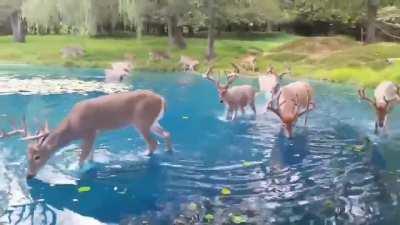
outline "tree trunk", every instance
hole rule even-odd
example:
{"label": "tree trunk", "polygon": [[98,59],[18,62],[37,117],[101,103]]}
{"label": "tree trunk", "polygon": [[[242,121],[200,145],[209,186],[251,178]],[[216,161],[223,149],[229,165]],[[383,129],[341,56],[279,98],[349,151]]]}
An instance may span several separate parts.
{"label": "tree trunk", "polygon": [[216,57],[215,48],[215,44],[214,46],[215,41],[215,37],[214,28],[215,19],[214,0],[208,0],[208,40],[207,51],[206,56],[208,60],[211,60]]}
{"label": "tree trunk", "polygon": [[270,20],[268,20],[267,23],[267,33],[272,33],[272,24]]}
{"label": "tree trunk", "polygon": [[168,33],[169,41],[171,46],[175,46],[181,49],[187,48],[186,47],[186,43],[183,37],[181,28],[177,26],[177,18],[174,14],[173,16],[169,16],[168,21]]}
{"label": "tree trunk", "polygon": [[26,28],[27,30],[26,22],[21,16],[19,11],[16,11],[11,14],[10,19],[11,26],[14,40],[15,42],[24,43],[26,40]]}
{"label": "tree trunk", "polygon": [[379,0],[368,0],[367,19],[367,26],[366,37],[365,41],[368,43],[372,43],[376,41],[376,21],[378,10],[379,4]]}

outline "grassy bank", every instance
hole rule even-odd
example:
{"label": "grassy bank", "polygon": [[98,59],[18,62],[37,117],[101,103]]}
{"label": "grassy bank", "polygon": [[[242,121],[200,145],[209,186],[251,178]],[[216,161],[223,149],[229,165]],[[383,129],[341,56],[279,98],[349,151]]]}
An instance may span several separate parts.
{"label": "grassy bank", "polygon": [[[110,62],[121,59],[127,54],[131,54],[135,56],[139,69],[162,70],[178,70],[181,68],[178,63],[180,55],[187,55],[200,60],[202,65],[206,65],[205,55],[207,43],[207,39],[193,38],[186,39],[188,48],[184,50],[172,49],[168,50],[168,41],[166,37],[159,37],[147,36],[139,41],[134,38],[93,38],[77,36],[52,36],[28,36],[27,42],[22,44],[11,42],[11,37],[0,37],[0,62],[15,62],[33,64],[60,65],[78,67],[107,67]],[[226,68],[230,67],[230,62],[235,61],[235,57],[240,57],[250,52],[267,52],[272,49],[294,40],[296,37],[290,35],[280,34],[267,35],[269,36],[248,38],[244,40],[232,39],[221,39],[216,42],[216,50],[218,57],[215,63],[217,67]],[[78,45],[84,48],[87,53],[84,58],[73,60],[66,60],[61,57],[60,50],[65,46]],[[172,57],[171,59],[163,62],[151,63],[148,62],[148,53],[155,50],[164,51],[169,51]]]}
{"label": "grassy bank", "polygon": [[[230,69],[230,62],[237,62],[241,56],[251,53],[258,53],[258,67],[261,72],[269,65],[273,65],[280,70],[290,65],[294,75],[316,79],[321,79],[336,82],[349,82],[367,86],[372,86],[386,79],[400,82],[400,61],[391,64],[387,63],[387,58],[400,58],[400,44],[392,43],[380,43],[368,45],[364,45],[349,38],[343,37],[321,37],[305,38],[282,34],[276,34],[243,39],[227,38],[218,39],[216,43],[217,59],[213,62],[218,69]],[[121,59],[127,54],[131,54],[135,56],[138,69],[167,71],[180,70],[178,62],[180,55],[187,55],[199,59],[201,63],[200,70],[205,70],[207,63],[204,58],[206,39],[191,38],[187,40],[188,48],[184,50],[171,49],[172,60],[154,63],[148,62],[148,52],[155,50],[168,51],[168,42],[166,37],[145,37],[140,41],[133,38],[93,38],[74,36],[28,36],[27,43],[21,44],[11,42],[9,37],[2,36],[0,40],[0,63],[4,62],[69,66],[74,67],[98,67],[103,68],[108,66],[110,62]],[[60,51],[64,46],[81,45],[86,51],[86,55],[80,59],[62,59]]]}

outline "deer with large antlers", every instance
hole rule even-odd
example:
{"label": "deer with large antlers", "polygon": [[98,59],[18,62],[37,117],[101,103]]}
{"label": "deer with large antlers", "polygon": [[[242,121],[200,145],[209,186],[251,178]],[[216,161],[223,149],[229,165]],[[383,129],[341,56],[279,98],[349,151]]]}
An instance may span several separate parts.
{"label": "deer with large antlers", "polygon": [[[315,108],[314,97],[314,91],[310,84],[306,82],[301,81],[297,81],[289,84],[285,86],[280,87],[279,81],[271,85],[271,90],[272,96],[270,100],[267,105],[267,109],[271,111],[279,117],[282,123],[285,133],[288,138],[292,138],[293,134],[293,128],[298,119],[303,115],[311,111]],[[307,124],[308,116],[306,114],[305,121],[305,125]]]}
{"label": "deer with large antlers", "polygon": [[237,116],[238,109],[239,111],[240,109],[243,115],[247,106],[250,106],[255,115],[256,113],[255,100],[255,96],[256,92],[251,85],[247,85],[231,86],[238,77],[239,69],[235,64],[233,64],[234,70],[230,72],[226,72],[227,83],[223,85],[220,82],[210,75],[212,72],[212,67],[210,67],[204,75],[204,79],[205,78],[213,82],[217,89],[221,103],[224,103],[227,108],[226,120],[234,120]]}
{"label": "deer with large antlers", "polygon": [[91,154],[96,135],[101,131],[118,129],[122,127],[130,126],[134,126],[144,138],[148,145],[148,150],[147,154],[150,155],[156,150],[157,142],[152,138],[151,133],[164,139],[168,150],[171,150],[170,133],[166,131],[160,126],[159,122],[163,117],[166,107],[166,102],[163,97],[151,91],[137,90],[138,91],[120,93],[102,96],[77,103],[73,108],[69,114],[56,129],[50,131],[46,122],[45,126],[36,136],[27,135],[26,123],[24,122],[24,128],[15,130],[7,133],[3,131],[0,135],[2,137],[7,137],[18,134],[24,137],[23,140],[32,141],[28,147],[28,179],[33,178],[55,152],[59,149],[67,145],[74,140],[82,140],[82,150],[80,155],[79,164],[81,166]]}
{"label": "deer with large antlers", "polygon": [[400,87],[392,82],[390,81],[384,81],[379,84],[376,88],[374,92],[374,99],[369,98],[366,93],[365,89],[359,89],[358,92],[360,99],[367,101],[375,110],[376,116],[377,116],[375,124],[375,133],[378,134],[378,128],[387,128],[388,115],[396,104],[400,103]]}

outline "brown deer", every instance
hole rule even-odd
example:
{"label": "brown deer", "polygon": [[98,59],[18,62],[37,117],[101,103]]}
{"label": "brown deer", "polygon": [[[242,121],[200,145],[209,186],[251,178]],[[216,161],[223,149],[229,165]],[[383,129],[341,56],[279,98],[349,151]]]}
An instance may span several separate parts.
{"label": "brown deer", "polygon": [[150,52],[149,53],[149,61],[154,61],[154,62],[158,61],[162,61],[170,59],[171,57],[167,52],[161,51],[152,51]]}
{"label": "brown deer", "polygon": [[252,70],[250,71],[255,72],[256,68],[256,66],[257,56],[253,55],[248,55],[244,57],[240,60],[240,66],[247,70]]}
{"label": "brown deer", "polygon": [[[297,81],[289,84],[279,89],[277,92],[272,95],[272,99],[268,104],[267,109],[271,111],[277,115],[280,119],[282,123],[285,133],[288,138],[292,138],[293,134],[293,127],[299,118],[303,115],[309,112],[315,108],[315,104],[313,99],[314,95],[313,89],[309,83],[301,81]],[[305,126],[307,123],[307,115],[305,121]]]}
{"label": "brown deer", "polygon": [[382,128],[387,129],[387,125],[388,115],[392,110],[396,104],[400,103],[400,90],[399,86],[390,81],[384,81],[379,84],[376,88],[374,92],[374,100],[368,97],[365,92],[365,88],[358,90],[359,98],[366,101],[374,108],[377,118],[375,124],[375,133],[378,134],[378,128]]}
{"label": "brown deer", "polygon": [[184,71],[196,71],[197,66],[199,65],[199,61],[190,57],[186,56],[181,56],[180,60],[180,64],[182,65]]}
{"label": "brown deer", "polygon": [[105,69],[105,81],[109,83],[114,83],[121,82],[130,74],[133,69],[133,65],[131,62],[127,61],[123,61],[119,62],[115,62],[111,64],[111,69]]}
{"label": "brown deer", "polygon": [[255,96],[256,92],[252,86],[248,85],[232,86],[233,82],[238,78],[239,69],[236,65],[232,64],[234,66],[234,70],[226,74],[227,79],[228,81],[225,85],[221,85],[220,82],[210,75],[212,72],[212,67],[209,68],[203,77],[213,82],[215,85],[219,94],[220,102],[225,104],[227,108],[227,112],[226,117],[227,120],[233,120],[237,117],[237,113],[240,108],[243,115],[245,112],[245,107],[250,106],[255,115],[256,113],[255,100]]}
{"label": "brown deer", "polygon": [[27,179],[33,178],[55,152],[59,149],[67,145],[74,140],[82,140],[82,149],[79,161],[81,167],[90,154],[97,134],[102,131],[109,130],[113,130],[127,126],[134,126],[142,135],[148,145],[148,150],[147,154],[150,155],[154,152],[157,146],[157,142],[151,137],[152,133],[164,139],[168,150],[171,150],[170,133],[166,131],[160,126],[159,121],[163,117],[166,106],[166,102],[163,97],[153,92],[144,90],[137,90],[137,91],[106,95],[80,102],[75,105],[69,114],[59,126],[50,132],[46,121],[46,125],[36,136],[27,136],[26,127],[25,122],[23,128],[6,133],[2,132],[1,136],[6,137],[18,134],[24,136],[23,140],[35,141],[28,146],[28,170]]}

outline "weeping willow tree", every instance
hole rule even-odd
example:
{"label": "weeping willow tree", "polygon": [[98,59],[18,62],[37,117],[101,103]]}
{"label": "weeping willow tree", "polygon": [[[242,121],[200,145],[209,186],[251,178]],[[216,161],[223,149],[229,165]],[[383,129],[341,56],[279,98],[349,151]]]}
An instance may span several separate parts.
{"label": "weeping willow tree", "polygon": [[65,29],[68,29],[75,33],[87,34],[93,36],[103,33],[107,30],[112,32],[117,24],[119,17],[119,0],[50,0],[24,0],[22,7],[22,14],[27,20],[31,27],[45,27],[45,32],[49,29],[55,29],[61,27]]}
{"label": "weeping willow tree", "polygon": [[0,22],[3,23],[10,23],[13,35],[14,41],[19,42],[25,42],[26,30],[26,23],[21,14],[21,12],[20,8],[22,4],[22,0],[0,0]]}
{"label": "weeping willow tree", "polygon": [[149,4],[153,3],[151,1],[143,0],[119,0],[119,12],[123,20],[124,24],[127,24],[136,28],[136,31],[137,39],[141,39],[143,31],[143,27],[144,19],[146,15],[146,7],[149,7]]}
{"label": "weeping willow tree", "polygon": [[89,33],[90,27],[94,30],[93,25],[89,16],[90,4],[91,2],[88,0],[70,0],[66,1],[62,0],[58,0],[58,10],[61,22],[62,28],[66,30],[67,33],[81,33],[79,34]]}
{"label": "weeping willow tree", "polygon": [[[48,33],[49,29],[53,29],[59,26],[60,20],[57,8],[57,1],[51,0],[29,0],[24,2],[21,8],[23,18],[26,18],[29,27],[34,27],[36,33],[44,33]],[[41,30],[42,27],[45,30],[42,32]]]}
{"label": "weeping willow tree", "polygon": [[186,46],[182,33],[182,26],[185,22],[184,21],[185,16],[190,10],[190,4],[191,0],[119,0],[119,11],[125,24],[128,24],[135,27],[136,29],[137,38],[140,39],[142,35],[144,23],[154,21],[162,25],[167,24],[168,36],[170,45],[180,48],[185,48]]}

